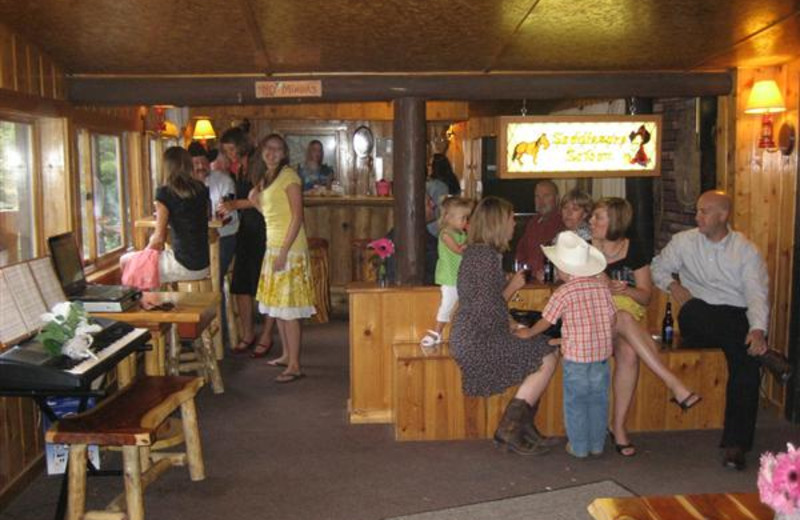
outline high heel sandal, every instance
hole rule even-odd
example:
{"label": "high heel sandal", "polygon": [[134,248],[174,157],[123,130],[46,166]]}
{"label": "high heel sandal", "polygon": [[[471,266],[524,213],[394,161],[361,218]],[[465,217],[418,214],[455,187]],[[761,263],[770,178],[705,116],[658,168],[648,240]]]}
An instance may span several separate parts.
{"label": "high heel sandal", "polygon": [[[682,401],[678,401],[676,397],[672,397],[669,401],[681,408],[682,412],[687,412],[701,401],[702,397],[691,391]],[[693,400],[693,398],[697,398]]]}
{"label": "high heel sandal", "polygon": [[232,353],[236,355],[242,354],[246,352],[254,345],[256,339],[254,336],[253,339],[249,341],[241,340],[239,342],[235,347],[231,348]]}
{"label": "high heel sandal", "polygon": [[267,345],[259,343],[256,347],[250,354],[250,358],[256,359],[266,357],[273,347],[274,343],[270,343]]}
{"label": "high heel sandal", "polygon": [[617,453],[624,457],[632,457],[636,455],[637,451],[635,445],[632,443],[622,444],[618,444],[615,437],[614,433],[609,429],[607,429],[608,435],[614,445],[615,449]]}

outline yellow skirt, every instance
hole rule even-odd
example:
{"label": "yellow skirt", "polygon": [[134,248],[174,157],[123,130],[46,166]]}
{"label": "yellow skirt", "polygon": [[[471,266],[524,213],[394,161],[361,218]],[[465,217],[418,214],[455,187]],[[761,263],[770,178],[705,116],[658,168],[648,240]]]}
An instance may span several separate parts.
{"label": "yellow skirt", "polygon": [[624,295],[613,295],[612,298],[615,305],[618,311],[626,311],[638,321],[641,321],[644,317],[646,313],[646,308],[634,300],[630,296]]}
{"label": "yellow skirt", "polygon": [[289,252],[285,270],[277,272],[273,271],[273,264],[280,252],[280,248],[268,248],[264,257],[256,298],[259,303],[259,312],[277,318],[287,320],[307,318],[316,313],[314,305],[314,294],[311,279],[309,255],[307,251]]}

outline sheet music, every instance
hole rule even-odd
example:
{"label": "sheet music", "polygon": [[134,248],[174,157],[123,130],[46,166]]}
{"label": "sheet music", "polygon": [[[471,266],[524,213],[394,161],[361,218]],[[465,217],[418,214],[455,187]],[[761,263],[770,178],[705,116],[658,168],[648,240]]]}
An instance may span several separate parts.
{"label": "sheet music", "polygon": [[63,302],[67,300],[60,282],[57,277],[50,258],[48,257],[43,257],[29,261],[29,264],[35,280],[39,288],[46,305],[48,309],[52,309],[55,304]]}
{"label": "sheet music", "polygon": [[0,342],[7,346],[12,345],[28,333],[28,329],[11,295],[11,292],[4,277],[0,274]]}
{"label": "sheet music", "polygon": [[21,315],[26,327],[29,332],[36,332],[43,324],[40,316],[48,311],[46,304],[39,291],[28,263],[21,263],[4,268],[2,272],[12,297]]}

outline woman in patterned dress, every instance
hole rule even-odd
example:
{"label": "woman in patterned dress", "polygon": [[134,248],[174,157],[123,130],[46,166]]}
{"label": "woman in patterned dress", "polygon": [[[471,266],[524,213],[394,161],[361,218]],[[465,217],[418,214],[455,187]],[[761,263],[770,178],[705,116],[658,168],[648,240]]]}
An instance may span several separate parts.
{"label": "woman in patterned dress", "polygon": [[513,206],[507,201],[494,197],[486,197],[478,204],[470,221],[467,244],[458,275],[457,288],[460,297],[460,307],[453,323],[450,340],[451,352],[461,371],[464,394],[471,396],[487,396],[504,392],[509,387],[519,385],[517,392],[509,404],[494,436],[495,442],[519,454],[538,454],[547,451],[546,446],[551,443],[537,431],[533,423],[539,399],[546,388],[556,366],[555,348],[549,345],[546,335],[523,340],[511,331],[507,301],[525,284],[524,271],[517,272],[507,281],[502,269],[502,252],[507,249],[514,230]]}
{"label": "woman in patterned dress", "polygon": [[[256,298],[261,313],[277,319],[279,333],[283,349],[282,356],[267,363],[273,366],[286,367],[275,382],[288,383],[304,377],[300,367],[301,329],[299,319],[309,317],[315,313],[311,280],[308,247],[303,222],[302,182],[295,170],[288,166],[289,160],[288,148],[283,138],[275,133],[264,138],[260,146],[260,154],[267,168],[259,179],[254,179],[254,188],[249,197],[265,218],[267,232],[267,249],[263,260]],[[262,343],[268,343],[268,338],[262,338]]]}

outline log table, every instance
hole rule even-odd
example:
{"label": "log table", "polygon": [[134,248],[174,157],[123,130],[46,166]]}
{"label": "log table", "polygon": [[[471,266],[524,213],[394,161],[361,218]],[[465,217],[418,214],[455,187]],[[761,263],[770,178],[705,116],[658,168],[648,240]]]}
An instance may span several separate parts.
{"label": "log table", "polygon": [[[218,312],[220,297],[219,293],[144,292],[138,305],[124,312],[118,313],[92,313],[93,316],[121,321],[149,329],[154,338],[155,348],[145,355],[146,372],[150,375],[177,374],[180,370],[180,338],[202,338],[202,346],[196,350],[203,370],[215,393],[224,393],[224,386],[207,328]],[[168,326],[168,354],[166,351],[163,330],[164,325]]]}
{"label": "log table", "polygon": [[588,506],[588,510],[594,520],[696,520],[700,518],[717,518],[731,520],[772,520],[774,516],[773,510],[759,501],[758,493],[726,493],[722,494],[707,494],[617,498],[597,498]]}

